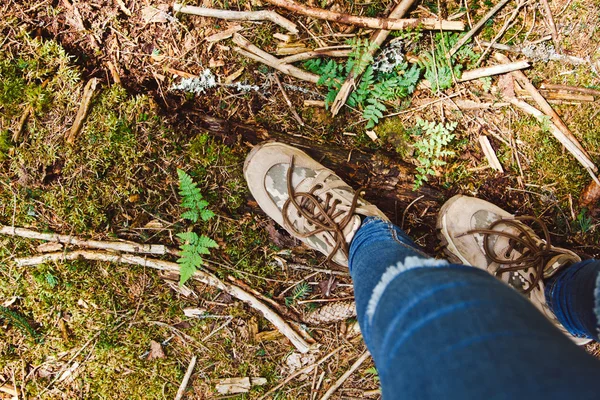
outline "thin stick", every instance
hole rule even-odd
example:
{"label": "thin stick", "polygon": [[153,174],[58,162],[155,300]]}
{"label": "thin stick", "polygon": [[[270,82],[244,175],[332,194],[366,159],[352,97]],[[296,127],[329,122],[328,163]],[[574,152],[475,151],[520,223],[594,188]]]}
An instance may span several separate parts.
{"label": "thin stick", "polygon": [[291,112],[293,117],[298,123],[299,125],[303,127],[305,125],[303,121],[296,111],[292,103],[284,89],[279,78],[275,72],[274,77],[274,78]]}
{"label": "thin stick", "polygon": [[189,364],[185,375],[180,385],[175,397],[175,400],[180,400],[182,399],[190,378],[193,372],[194,368],[196,364],[197,358],[196,356],[193,356]]}
{"label": "thin stick", "polygon": [[489,140],[486,135],[481,135],[478,139],[489,165],[495,170],[499,172],[504,173],[503,169]]}
{"label": "thin stick", "polygon": [[[594,69],[594,65],[589,59],[587,60],[583,58],[567,55],[555,53],[551,53],[550,55],[544,55],[540,54],[540,59],[547,57],[548,60],[553,61],[558,61],[568,63],[574,65],[580,65],[585,64],[589,65]],[[487,46],[495,49],[524,54],[529,58],[535,60],[539,58],[534,54],[533,56],[526,51],[519,47],[496,43],[482,41],[479,43],[483,46]]]}
{"label": "thin stick", "polygon": [[[331,112],[333,116],[337,115],[340,110],[346,102],[357,82],[366,68],[366,65],[361,71],[351,71],[346,78],[331,106]],[[373,44],[369,50],[368,54],[372,57],[381,46],[390,33],[390,30],[384,29],[380,29],[372,34],[369,43]],[[401,18],[406,14],[415,1],[416,0],[402,0],[391,12],[389,16],[391,18]]]}
{"label": "thin stick", "polygon": [[316,84],[319,80],[319,76],[288,64],[282,63],[281,60],[257,47],[244,37],[236,32],[233,36],[233,42],[240,46],[240,48],[234,48],[235,51],[249,58],[267,65],[290,76]]}
{"label": "thin stick", "polygon": [[[565,147],[578,161],[586,170],[593,180],[599,184],[600,182],[595,174],[596,168],[594,164],[583,154],[579,150],[573,143],[566,138],[563,132],[550,120],[549,129],[555,138],[561,142]],[[527,103],[525,101],[514,98],[509,98],[508,101],[522,110],[538,119],[542,123],[547,122],[545,114]]]}
{"label": "thin stick", "polygon": [[474,34],[478,32],[481,27],[501,9],[505,5],[512,0],[502,0],[482,17],[474,27],[452,47],[448,52],[446,56],[448,59],[453,56],[455,52],[459,50]]}
{"label": "thin stick", "polygon": [[[71,260],[82,258],[90,260],[145,266],[154,269],[179,273],[181,267],[177,263],[127,254],[114,254],[106,252],[92,251],[74,251],[65,253],[61,252],[32,257],[15,259],[16,266],[31,266],[51,262]],[[306,353],[313,348],[284,320],[267,306],[254,296],[235,285],[223,282],[213,275],[198,269],[193,276],[196,280],[219,289],[248,304],[253,308],[258,311],[289,339],[294,346],[302,353]]]}
{"label": "thin stick", "polygon": [[273,11],[268,10],[252,11],[237,11],[223,10],[201,7],[184,5],[177,3],[173,3],[173,11],[193,15],[231,20],[256,21],[270,21],[284,28],[293,34],[298,34],[299,32],[296,24]]}
{"label": "thin stick", "polygon": [[551,31],[552,38],[556,52],[561,52],[561,48],[557,30],[551,10],[549,4],[547,0],[541,0],[541,1],[548,24]]}
{"label": "thin stick", "polygon": [[579,87],[566,85],[542,83],[540,87],[542,89],[560,91],[568,91],[577,92],[589,95],[596,97],[600,97],[600,90]]}
{"label": "thin stick", "polygon": [[281,62],[290,64],[295,62],[302,61],[315,58],[324,57],[348,57],[352,50],[314,50],[307,52],[292,55],[280,59]]}
{"label": "thin stick", "polygon": [[292,0],[267,0],[267,2],[279,7],[284,8],[295,13],[318,19],[344,24],[353,25],[366,28],[392,30],[418,29],[431,30],[460,31],[464,30],[464,23],[457,21],[441,21],[433,18],[415,19],[383,18],[374,18],[350,15],[323,9],[305,6]]}
{"label": "thin stick", "polygon": [[[521,9],[526,5],[528,0],[518,0],[517,4],[511,15],[506,19],[502,27],[496,35],[492,40],[492,43],[496,43],[505,33],[509,28],[518,15]],[[490,50],[491,46],[488,46],[481,55],[477,61],[476,66],[477,66],[485,59],[487,55]]]}
{"label": "thin stick", "polygon": [[24,228],[5,226],[0,225],[0,234],[37,240],[41,240],[75,246],[82,247],[105,250],[119,251],[131,253],[139,253],[161,255],[172,254],[174,251],[163,245],[153,244],[144,244],[129,242],[107,241],[86,240],[81,238],[68,235],[63,235],[52,233],[42,233]]}
{"label": "thin stick", "polygon": [[370,355],[369,351],[365,351],[355,362],[343,375],[339,378],[321,398],[321,400],[325,400],[329,399],[334,392],[350,377],[355,370],[359,368],[362,364]]}
{"label": "thin stick", "polygon": [[307,372],[316,367],[324,362],[343,348],[346,346],[342,345],[342,346],[338,347],[315,363],[307,366],[297,371],[289,376],[279,384],[271,389],[261,397],[257,400],[263,400],[269,395],[282,387],[290,381],[296,377]]}
{"label": "thin stick", "polygon": [[[513,71],[511,73],[514,77],[532,97],[546,115],[550,117],[553,123],[561,130],[568,140],[572,142],[588,160],[591,158],[579,142],[552,107],[532,84],[522,71]],[[510,61],[507,57],[500,53],[496,53],[495,58],[502,63],[510,63]],[[594,172],[598,169],[592,164]]]}
{"label": "thin stick", "polygon": [[74,122],[71,128],[68,132],[66,138],[66,143],[73,144],[75,141],[75,139],[82,127],[90,108],[91,101],[99,81],[97,78],[91,78],[85,85],[80,105]]}
{"label": "thin stick", "polygon": [[519,61],[506,64],[503,64],[469,70],[464,72],[458,82],[463,82],[473,80],[480,78],[485,77],[503,74],[514,71],[523,69],[531,67],[527,61]]}

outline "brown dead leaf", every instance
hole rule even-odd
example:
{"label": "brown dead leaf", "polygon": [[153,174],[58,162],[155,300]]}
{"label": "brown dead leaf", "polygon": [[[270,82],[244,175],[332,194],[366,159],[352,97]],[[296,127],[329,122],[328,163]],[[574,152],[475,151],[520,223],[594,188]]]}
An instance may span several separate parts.
{"label": "brown dead leaf", "polygon": [[149,360],[158,359],[162,359],[166,357],[161,345],[161,344],[153,340],[151,340],[150,345],[150,351],[148,354],[147,359]]}
{"label": "brown dead leaf", "polygon": [[142,18],[145,23],[163,23],[168,21],[168,15],[167,13],[169,9],[169,4],[160,4],[155,6],[147,6],[142,8],[141,12]]}
{"label": "brown dead leaf", "polygon": [[266,228],[270,238],[274,244],[282,248],[293,247],[297,246],[296,240],[284,231],[277,228],[272,220],[267,223]]}
{"label": "brown dead leaf", "polygon": [[500,90],[503,97],[506,98],[515,98],[515,88],[514,79],[511,74],[504,74],[499,77],[498,86]]}
{"label": "brown dead leaf", "polygon": [[595,181],[591,181],[589,185],[581,192],[580,200],[579,203],[580,207],[597,208],[598,203],[600,200],[600,186]]}
{"label": "brown dead leaf", "polygon": [[338,281],[334,278],[333,274],[329,279],[321,281],[318,284],[322,294],[326,297],[329,297],[332,293],[337,287],[338,285]]}

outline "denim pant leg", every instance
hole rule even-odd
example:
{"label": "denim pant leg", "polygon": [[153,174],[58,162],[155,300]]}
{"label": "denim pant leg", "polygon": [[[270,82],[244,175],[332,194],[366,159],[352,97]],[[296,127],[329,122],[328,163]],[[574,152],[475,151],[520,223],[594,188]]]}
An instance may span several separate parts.
{"label": "denim pant leg", "polygon": [[429,258],[423,254],[401,230],[389,223],[368,217],[355,236],[350,249],[350,270],[354,283],[358,317],[365,341],[373,357],[378,370],[384,399],[566,399],[598,399],[600,391],[597,382],[600,372],[600,362],[576,346],[531,305],[528,300],[484,271]]}
{"label": "denim pant leg", "polygon": [[547,304],[554,313],[561,324],[574,336],[588,338],[596,340],[600,339],[600,261],[591,259],[574,264],[560,271],[546,282],[545,293]]}

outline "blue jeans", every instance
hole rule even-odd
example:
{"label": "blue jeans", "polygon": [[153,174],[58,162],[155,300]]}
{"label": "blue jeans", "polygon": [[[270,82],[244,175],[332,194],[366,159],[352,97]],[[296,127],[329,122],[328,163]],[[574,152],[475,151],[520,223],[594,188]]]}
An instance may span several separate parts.
{"label": "blue jeans", "polygon": [[[397,399],[417,400],[426,399],[600,399],[600,362],[579,348],[550,322],[524,297],[483,270],[431,258],[421,252],[405,233],[390,223],[370,217],[366,219],[351,243],[349,259],[350,271],[354,284],[358,318],[365,341],[378,369],[384,400]],[[550,288],[568,298],[570,293],[565,282],[552,282]],[[595,269],[595,284],[600,265],[587,263]],[[591,308],[588,312],[597,327],[596,317]],[[577,324],[580,320],[571,314],[572,324]],[[595,285],[588,297],[594,298]]]}

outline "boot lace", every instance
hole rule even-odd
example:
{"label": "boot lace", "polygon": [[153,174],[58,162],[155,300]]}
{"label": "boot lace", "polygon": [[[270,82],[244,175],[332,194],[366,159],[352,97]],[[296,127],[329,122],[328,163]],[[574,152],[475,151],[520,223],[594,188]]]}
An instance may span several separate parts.
{"label": "boot lace", "polygon": [[[349,209],[345,210],[338,209],[338,206],[343,202],[338,199],[333,199],[332,193],[326,193],[324,200],[314,194],[314,192],[323,188],[323,184],[319,183],[310,188],[308,192],[300,192],[295,190],[292,185],[292,177],[294,165],[294,156],[292,156],[290,162],[290,166],[287,172],[287,188],[289,196],[282,208],[284,225],[300,238],[306,238],[324,232],[330,232],[334,239],[335,243],[332,250],[327,257],[327,261],[331,260],[337,251],[341,249],[345,256],[348,257],[348,246],[343,233],[344,228],[352,221],[353,216],[358,204],[360,190],[356,190]],[[296,209],[297,217],[303,217],[316,228],[301,233],[293,224],[288,215],[290,205]],[[346,214],[338,223],[334,220],[344,214]]]}
{"label": "boot lace", "polygon": [[[506,272],[525,271],[534,267],[535,273],[529,276],[530,283],[529,287],[525,289],[524,294],[530,293],[543,278],[544,270],[550,259],[558,255],[567,253],[566,251],[552,246],[551,244],[550,233],[545,223],[538,218],[530,216],[522,216],[511,219],[501,219],[494,222],[486,229],[475,229],[467,232],[467,234],[479,233],[483,235],[483,246],[485,255],[492,261],[500,265],[496,273],[497,277]],[[507,248],[503,257],[498,255],[493,248],[493,244],[491,240],[493,236],[509,238],[509,247]],[[532,221],[540,227],[544,235],[544,241],[534,239],[531,229],[519,221]],[[495,230],[493,229],[501,225],[505,225],[513,228],[519,233],[513,234],[508,232]],[[509,258],[513,250],[519,251],[521,255],[513,259]]]}

